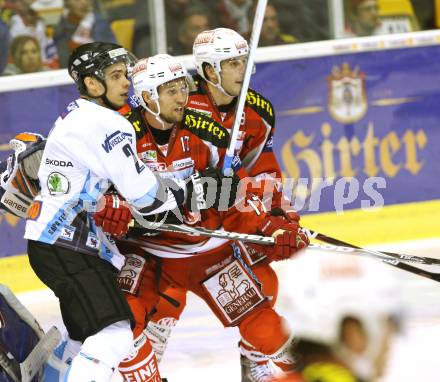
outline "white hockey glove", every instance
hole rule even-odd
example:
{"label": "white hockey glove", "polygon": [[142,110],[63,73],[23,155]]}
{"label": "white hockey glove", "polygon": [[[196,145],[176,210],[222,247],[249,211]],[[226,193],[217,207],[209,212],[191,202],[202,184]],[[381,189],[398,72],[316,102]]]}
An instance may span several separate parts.
{"label": "white hockey glove", "polygon": [[45,140],[41,135],[32,133],[20,133],[9,142],[10,147],[15,151],[10,155],[7,161],[7,169],[0,174],[1,197],[0,202],[5,210],[21,218],[25,218],[28,210],[34,198],[40,190],[40,186],[38,178],[38,173],[45,144]]}

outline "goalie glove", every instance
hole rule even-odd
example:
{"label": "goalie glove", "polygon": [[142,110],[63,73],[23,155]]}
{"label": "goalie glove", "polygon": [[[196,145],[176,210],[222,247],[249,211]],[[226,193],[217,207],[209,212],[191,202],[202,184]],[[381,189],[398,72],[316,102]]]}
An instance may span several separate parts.
{"label": "goalie glove", "polygon": [[288,259],[300,250],[306,248],[309,244],[309,240],[306,234],[302,232],[298,223],[293,221],[289,223],[285,218],[277,216],[269,216],[258,225],[257,233],[267,236],[271,236],[275,238],[275,244],[272,246],[267,246],[250,243],[245,244],[248,250],[263,253],[271,261],[276,261]]}
{"label": "goalie glove", "polygon": [[5,209],[15,215],[22,218],[26,218],[27,211],[31,204],[33,199],[40,190],[40,186],[38,178],[38,173],[45,144],[44,138],[40,134],[26,133],[20,133],[9,142],[10,147],[15,151],[8,157],[6,170],[2,171],[0,175],[1,197],[0,202]]}

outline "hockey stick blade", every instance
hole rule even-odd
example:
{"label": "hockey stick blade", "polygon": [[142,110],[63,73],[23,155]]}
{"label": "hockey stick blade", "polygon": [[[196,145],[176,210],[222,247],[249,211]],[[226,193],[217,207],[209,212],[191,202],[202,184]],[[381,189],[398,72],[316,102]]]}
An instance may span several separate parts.
{"label": "hockey stick blade", "polygon": [[[406,262],[417,263],[421,265],[440,265],[440,259],[429,257],[424,257],[412,255],[400,254],[392,252],[382,251],[379,250],[378,252],[389,256],[402,261]],[[321,241],[331,244],[344,246],[362,249],[361,247],[354,245],[338,239],[334,238],[318,232],[307,229],[303,229],[310,238],[314,238]]]}
{"label": "hockey stick blade", "polygon": [[334,246],[339,246],[341,252],[348,248],[352,248],[357,251],[350,253],[354,254],[358,254],[375,258],[389,265],[434,281],[440,282],[440,273],[432,272],[407,264],[407,262],[416,263],[420,265],[433,265],[439,263],[431,261],[438,259],[427,258],[418,256],[402,255],[389,252],[381,252],[362,248],[328,236],[315,231],[303,228],[304,232],[311,238],[316,239]]}

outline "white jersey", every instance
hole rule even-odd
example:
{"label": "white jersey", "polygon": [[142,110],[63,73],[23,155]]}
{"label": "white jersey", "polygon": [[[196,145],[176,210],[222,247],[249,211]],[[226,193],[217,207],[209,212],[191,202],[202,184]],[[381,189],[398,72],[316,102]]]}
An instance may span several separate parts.
{"label": "white jersey", "polygon": [[[66,111],[56,121],[47,141],[38,175],[42,189],[35,199],[26,224],[25,238],[50,244],[58,240],[73,241],[76,228],[70,224],[83,211],[93,212],[97,201],[112,183],[121,195],[134,207],[139,209],[149,206],[154,202],[159,185],[156,177],[148,168],[137,159],[135,133],[131,124],[117,112],[84,99],[79,99],[69,104]],[[124,263],[124,259],[115,246],[94,223],[86,213],[86,222],[88,237],[82,239],[90,249],[95,250],[98,255],[120,269]]]}

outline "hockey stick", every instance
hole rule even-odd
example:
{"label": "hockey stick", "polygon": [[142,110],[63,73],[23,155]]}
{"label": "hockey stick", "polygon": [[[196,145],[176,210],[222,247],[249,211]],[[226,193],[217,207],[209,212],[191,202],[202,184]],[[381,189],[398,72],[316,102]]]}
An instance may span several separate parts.
{"label": "hockey stick", "polygon": [[[171,224],[161,224],[151,223],[151,227],[143,227],[145,228],[158,231],[165,232],[181,233],[193,236],[198,236],[219,238],[227,240],[235,240],[265,245],[274,245],[274,239],[275,238],[257,235],[232,232],[221,230],[212,230],[201,227],[196,227],[196,228],[183,225]],[[129,232],[128,240],[130,241],[135,240],[142,236],[142,229],[132,228]],[[139,242],[143,242],[139,240]]]}
{"label": "hockey stick", "polygon": [[[191,227],[183,225],[171,224],[165,224],[157,225],[151,222],[151,229],[163,232],[169,232],[185,234],[194,236],[198,236],[219,238],[227,240],[234,240],[253,243],[263,245],[272,245],[276,242],[274,238],[260,235],[240,233],[221,230],[212,230],[201,227]],[[370,255],[388,260],[428,265],[433,265],[437,264],[437,259],[406,255],[399,255],[399,254],[379,252],[363,248],[334,239],[320,233],[302,228],[309,238],[319,240],[333,245],[332,248],[338,252],[366,255]],[[143,229],[137,232],[135,227],[129,236],[129,241],[138,239]],[[323,246],[323,250],[328,250],[329,248]],[[315,244],[314,248],[318,248],[319,244]],[[138,243],[143,243],[139,239]]]}
{"label": "hockey stick", "polygon": [[[335,252],[347,253],[355,255],[367,256],[381,261],[387,264],[417,275],[437,281],[440,281],[440,273],[430,272],[405,263],[415,263],[421,265],[434,265],[438,264],[437,259],[417,256],[403,255],[392,253],[386,253],[362,248],[330,237],[308,229],[303,229],[310,239],[315,239],[333,244],[331,247],[318,244],[311,244],[309,249],[320,249]],[[227,240],[235,240],[265,245],[274,245],[274,238],[257,235],[253,235],[219,230],[211,230],[200,227],[194,228],[180,225],[168,224],[156,225],[152,222],[151,229],[159,231],[189,234],[194,236],[215,237]],[[127,242],[139,245],[145,245],[145,241],[139,240],[140,235],[135,235],[123,240]]]}
{"label": "hockey stick", "polygon": [[236,144],[237,142],[242,113],[243,113],[247,93],[254,64],[254,55],[257,47],[262,26],[267,3],[267,0],[259,0],[256,8],[250,41],[249,46],[249,51],[242,87],[238,99],[233,126],[231,130],[231,136],[224,159],[223,168],[223,173],[228,176],[231,175],[232,161],[234,157]]}
{"label": "hockey stick", "polygon": [[[421,265],[440,265],[440,259],[429,257],[424,257],[412,255],[400,254],[392,252],[384,251],[378,251],[381,253],[387,255],[396,259],[400,261],[408,262],[417,263]],[[303,228],[309,238],[315,238],[320,241],[338,246],[345,246],[360,249],[364,248],[346,242],[338,239],[333,238],[324,234],[318,232]]]}

